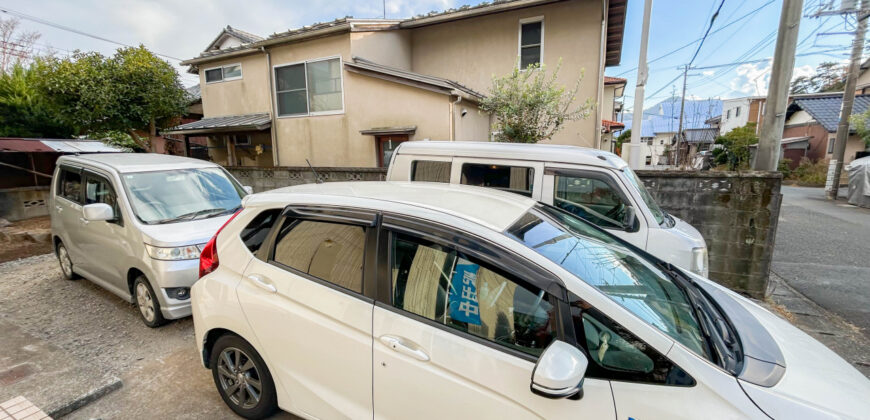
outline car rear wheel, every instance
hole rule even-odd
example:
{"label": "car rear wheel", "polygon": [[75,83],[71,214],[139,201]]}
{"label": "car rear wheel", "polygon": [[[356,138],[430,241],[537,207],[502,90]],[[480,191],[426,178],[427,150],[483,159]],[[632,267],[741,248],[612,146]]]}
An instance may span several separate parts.
{"label": "car rear wheel", "polygon": [[164,318],[160,309],[160,304],[152,288],[147,279],[144,275],[140,275],[135,280],[133,286],[133,291],[136,305],[139,311],[140,316],[143,321],[148,327],[155,328],[160,326],[166,323],[166,319]]}
{"label": "car rear wheel", "polygon": [[250,344],[236,335],[225,335],[219,338],[211,350],[209,366],[211,367],[215,384],[223,400],[237,414],[248,419],[262,419],[271,415],[277,410],[277,396],[272,377],[263,360]]}
{"label": "car rear wheel", "polygon": [[74,280],[80,278],[73,270],[73,264],[70,257],[68,252],[65,246],[62,242],[59,242],[56,248],[56,252],[62,273],[66,280]]}

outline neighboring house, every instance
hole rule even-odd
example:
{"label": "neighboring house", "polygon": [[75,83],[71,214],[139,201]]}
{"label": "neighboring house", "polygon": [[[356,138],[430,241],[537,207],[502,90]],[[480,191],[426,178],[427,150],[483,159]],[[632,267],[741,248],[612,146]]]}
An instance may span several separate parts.
{"label": "neighboring house", "polygon": [[[804,156],[814,161],[831,159],[842,103],[842,92],[794,96],[787,110],[783,139],[784,157],[792,160],[792,167],[796,167]],[[852,131],[847,141],[844,164],[848,164],[856,158],[856,153],[865,150],[865,143]],[[856,95],[852,114],[862,114],[870,107],[870,95]]]}
{"label": "neighboring house", "polygon": [[230,31],[224,30],[209,49],[196,58],[183,62],[200,74],[204,119],[175,127],[164,133],[208,136],[210,156],[216,161],[230,165],[301,166],[308,160],[315,166],[382,166],[388,164],[393,149],[404,140],[488,140],[493,120],[478,108],[494,76],[509,74],[515,66],[542,63],[552,69],[561,61],[559,81],[570,87],[581,74],[585,74],[576,101],[592,98],[598,105],[589,119],[568,123],[548,142],[601,148],[601,121],[612,115],[613,105],[605,104],[604,67],[619,64],[627,0],[509,0],[450,10],[406,19],[344,19],[312,25],[224,48],[235,41]]}
{"label": "neighboring house", "polygon": [[742,127],[750,123],[756,123],[756,134],[760,133],[761,124],[766,102],[766,97],[755,96],[753,97],[745,97],[722,100],[722,110],[720,124],[719,122],[720,135],[724,135],[735,128]]}
{"label": "neighboring house", "polygon": [[625,129],[625,125],[619,121],[618,115],[622,110],[623,103],[616,99],[623,97],[627,79],[623,78],[613,77],[605,75],[603,83],[603,99],[601,107],[601,143],[600,148],[611,152],[615,152],[613,140],[617,137],[617,133]]}
{"label": "neighboring house", "polygon": [[860,65],[859,76],[856,82],[856,94],[870,94],[870,72],[867,71],[870,70],[870,57]]}
{"label": "neighboring house", "polygon": [[[154,153],[187,156],[208,160],[209,156],[207,150],[208,138],[204,136],[189,136],[185,140],[185,136],[176,134],[167,134],[165,130],[159,136],[150,138],[151,150]],[[188,124],[202,119],[202,101],[199,85],[194,85],[186,89],[189,100],[186,114],[178,119],[178,124]],[[148,132],[140,131],[139,136],[148,137]]]}

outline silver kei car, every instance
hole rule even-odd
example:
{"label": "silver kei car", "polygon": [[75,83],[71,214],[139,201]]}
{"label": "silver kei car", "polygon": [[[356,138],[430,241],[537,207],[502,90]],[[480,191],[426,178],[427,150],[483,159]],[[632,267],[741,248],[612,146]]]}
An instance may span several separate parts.
{"label": "silver kei car", "polygon": [[142,319],[148,327],[157,327],[170,320],[191,315],[189,289],[198,278],[200,249],[241,205],[241,200],[251,188],[242,187],[225,169],[211,162],[175,156],[154,154],[118,153],[66,156],[58,159],[51,188],[50,205],[51,226],[54,248],[64,276],[69,280],[82,276],[121,297],[136,304]]}

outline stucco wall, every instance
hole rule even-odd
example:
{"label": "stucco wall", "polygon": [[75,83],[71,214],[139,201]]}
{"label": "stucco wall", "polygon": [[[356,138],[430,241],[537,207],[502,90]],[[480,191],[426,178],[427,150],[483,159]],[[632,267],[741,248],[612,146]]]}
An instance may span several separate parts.
{"label": "stucco wall", "polygon": [[[490,115],[479,110],[476,105],[468,102],[461,102],[454,107],[455,123],[455,140],[460,141],[489,141],[489,134],[491,130],[490,124]],[[465,116],[460,115],[464,109],[467,112]],[[431,140],[438,140],[435,137]]]}
{"label": "stucco wall", "polygon": [[411,39],[410,32],[406,30],[394,30],[391,31],[355,32],[350,34],[351,46],[351,54],[377,63],[406,70],[411,70]]}
{"label": "stucco wall", "polygon": [[[267,68],[265,56],[261,53],[218,61],[200,66],[200,82],[202,97],[203,114],[207,117],[211,117],[269,112],[271,107],[269,97],[269,77],[270,72]],[[205,69],[208,69],[234,63],[241,63],[242,69],[242,79],[210,83],[205,82]]]}
{"label": "stucco wall", "polygon": [[[748,99],[744,98],[737,98],[739,99],[724,100],[722,108],[722,117],[720,127],[720,134],[725,134],[736,128],[744,126],[749,120],[750,108]],[[736,110],[739,106],[740,110],[740,115],[736,116]],[[728,117],[728,110],[731,114],[729,119]]]}
{"label": "stucco wall", "polygon": [[[411,34],[413,52],[412,70],[419,73],[435,75],[458,81],[475,90],[485,93],[490,89],[492,76],[508,75],[517,64],[518,53],[519,19],[544,16],[544,38],[543,57],[544,65],[551,69],[555,68],[561,59],[559,82],[571,89],[584,68],[585,73],[577,98],[581,102],[589,98],[598,102],[598,94],[602,7],[601,2],[587,1],[571,1],[529,8],[414,29]],[[579,122],[568,123],[550,142],[590,147],[595,147],[595,137],[600,124],[593,115]]]}

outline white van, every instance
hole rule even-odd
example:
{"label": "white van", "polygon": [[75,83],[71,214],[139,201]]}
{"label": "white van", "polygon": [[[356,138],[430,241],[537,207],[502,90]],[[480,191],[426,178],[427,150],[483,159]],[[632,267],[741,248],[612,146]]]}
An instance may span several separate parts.
{"label": "white van", "polygon": [[593,223],[622,239],[661,259],[706,277],[708,276],[708,255],[704,239],[694,227],[662,210],[626,162],[612,153],[574,146],[480,142],[416,141],[402,143],[393,154],[387,176],[388,181],[424,181],[492,187],[521,194],[568,211]]}

